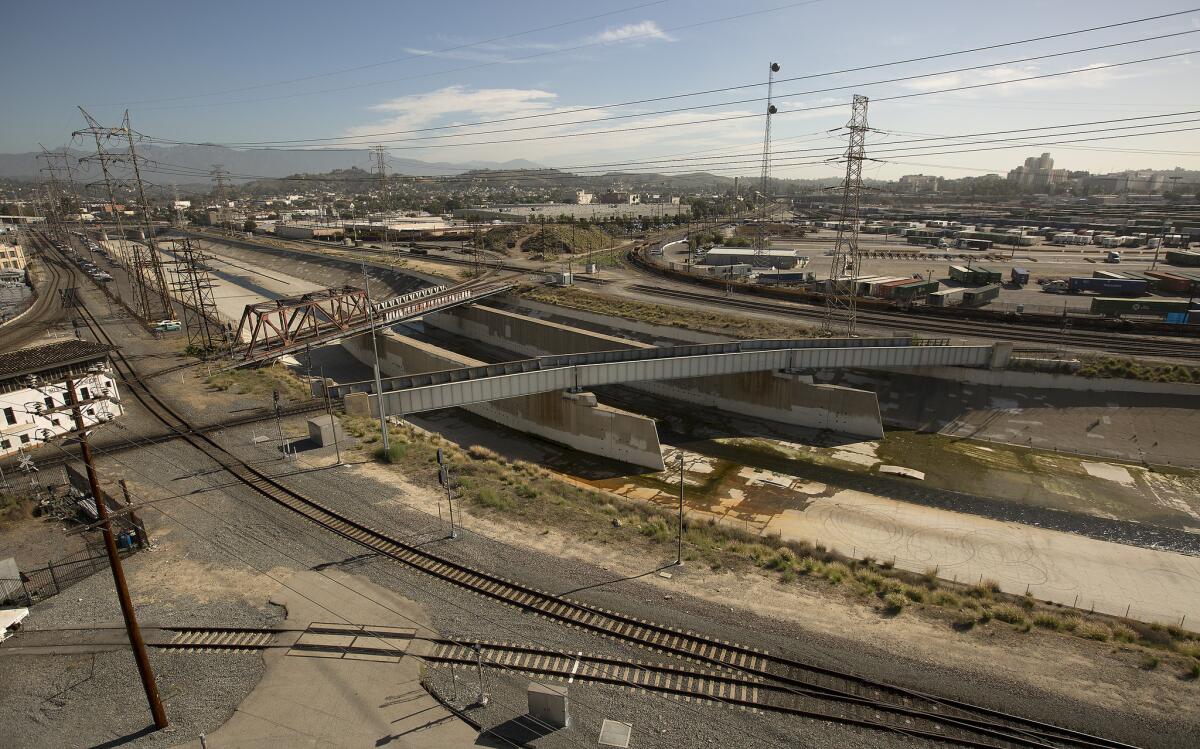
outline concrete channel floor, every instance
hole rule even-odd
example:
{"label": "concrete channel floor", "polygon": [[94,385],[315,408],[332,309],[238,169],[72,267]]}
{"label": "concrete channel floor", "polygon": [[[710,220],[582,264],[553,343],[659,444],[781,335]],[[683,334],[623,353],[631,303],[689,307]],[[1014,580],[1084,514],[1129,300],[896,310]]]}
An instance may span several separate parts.
{"label": "concrete channel floor", "polygon": [[[288,655],[288,650],[278,649],[265,652],[266,672],[258,684],[225,724],[204,739],[211,749],[261,749],[280,747],[315,749],[386,746],[392,749],[447,749],[476,746],[477,732],[432,698],[420,683],[420,659],[408,652],[396,662]],[[284,581],[270,601],[286,607],[288,614],[283,628],[304,628],[313,623],[346,623],[416,628],[418,635],[430,636],[425,616],[416,605],[393,592],[337,570],[301,572]],[[180,745],[181,749],[200,749],[198,740]]]}

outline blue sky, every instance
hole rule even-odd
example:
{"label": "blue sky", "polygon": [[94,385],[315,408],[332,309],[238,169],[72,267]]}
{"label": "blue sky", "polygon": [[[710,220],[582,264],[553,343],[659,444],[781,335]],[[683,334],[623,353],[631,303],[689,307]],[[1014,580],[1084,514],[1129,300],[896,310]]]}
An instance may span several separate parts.
{"label": "blue sky", "polygon": [[[534,1],[433,3],[275,1],[187,3],[140,2],[78,3],[7,3],[4,41],[0,48],[0,152],[60,146],[83,121],[74,107],[80,103],[103,122],[115,124],[128,106],[137,130],[160,138],[223,143],[350,137],[356,144],[387,140],[394,156],[436,161],[527,159],[550,166],[576,166],[669,158],[678,170],[714,155],[730,155],[712,164],[720,173],[755,175],[762,136],[761,102],[725,103],[764,95],[762,87],[618,108],[615,103],[764,81],[768,62],[779,61],[782,79],[975,47],[1189,9],[1192,3],[1087,1],[915,2],[745,0],[739,4],[709,0],[601,0],[585,4]],[[826,177],[838,167],[820,162],[843,142],[826,131],[845,123],[852,92],[872,96],[870,149],[883,156],[895,141],[1200,110],[1196,55],[969,91],[884,101],[887,97],[1097,66],[1200,48],[1200,33],[1057,58],[940,75],[946,70],[1200,29],[1200,13],[968,55],[779,84],[775,91],[776,175]],[[895,156],[867,167],[868,176],[893,177],[915,171],[960,176],[1006,170],[1031,154],[1051,150],[1060,166],[1097,172],[1129,168],[1200,168],[1199,130],[1084,144],[1020,148],[976,153]],[[464,129],[373,135],[532,115],[535,119]],[[554,124],[551,128],[426,140],[412,138]],[[654,114],[659,109],[715,104],[700,111]],[[929,78],[873,85],[873,81],[912,74]],[[639,114],[607,123],[571,124],[578,120]],[[461,146],[469,141],[518,139],[522,141]],[[738,117],[683,127],[674,123]],[[577,114],[559,114],[580,107],[601,107]]]}

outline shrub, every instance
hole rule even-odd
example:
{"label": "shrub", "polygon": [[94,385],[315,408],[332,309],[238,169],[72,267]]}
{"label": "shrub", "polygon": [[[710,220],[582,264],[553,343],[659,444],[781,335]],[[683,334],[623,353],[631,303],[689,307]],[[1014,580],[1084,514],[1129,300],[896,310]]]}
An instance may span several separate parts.
{"label": "shrub", "polygon": [[797,560],[794,553],[790,548],[778,548],[767,561],[765,565],[767,569],[790,572],[794,566]]}
{"label": "shrub", "polygon": [[[515,488],[516,496],[526,499],[533,499],[539,496],[539,492],[536,488],[524,483],[518,483]],[[615,513],[615,509],[610,505],[603,506],[609,508],[609,511]]]}
{"label": "shrub", "polygon": [[884,583],[884,576],[877,572],[867,569],[860,569],[855,572],[854,577],[865,589],[871,592],[881,590]]}
{"label": "shrub", "polygon": [[491,487],[484,486],[479,488],[475,494],[475,498],[478,504],[491,509],[502,510],[512,509],[513,505],[510,498]]}
{"label": "shrub", "polygon": [[656,516],[643,523],[639,529],[640,533],[658,543],[662,543],[670,539],[672,535],[664,519]]}
{"label": "shrub", "polygon": [[961,598],[952,592],[943,590],[938,590],[932,594],[931,602],[936,605],[951,608],[958,608],[961,604]]}
{"label": "shrub", "polygon": [[1153,670],[1157,668],[1160,663],[1160,659],[1157,655],[1151,654],[1146,654],[1142,660],[1142,668],[1145,670]]}
{"label": "shrub", "polygon": [[1062,618],[1055,614],[1045,612],[1034,615],[1033,624],[1039,627],[1054,630],[1059,630],[1063,628],[1063,622]]}
{"label": "shrub", "polygon": [[505,460],[499,454],[492,450],[483,446],[477,445],[472,445],[467,448],[467,453],[473,458],[480,460],[489,460],[502,463]]}
{"label": "shrub", "polygon": [[884,611],[889,614],[896,614],[903,610],[909,601],[904,595],[897,593],[889,593],[883,597]]}
{"label": "shrub", "polygon": [[977,618],[971,613],[964,612],[956,616],[951,626],[958,631],[967,631],[973,628],[977,622]]}
{"label": "shrub", "polygon": [[1107,641],[1111,636],[1112,632],[1110,628],[1102,623],[1086,622],[1081,622],[1075,629],[1075,634],[1081,638],[1100,641]]}
{"label": "shrub", "polygon": [[1027,624],[1027,617],[1020,607],[1010,604],[1000,604],[993,607],[991,611],[992,616],[999,621],[1019,626]]}
{"label": "shrub", "polygon": [[908,585],[902,585],[902,594],[909,600],[916,603],[924,602],[926,598],[926,591],[920,587]]}
{"label": "shrub", "polygon": [[[408,445],[404,443],[390,443],[386,456],[381,445],[373,451],[373,457],[377,460],[381,460],[387,463],[393,464],[401,462],[407,456]],[[366,441],[370,442],[375,442],[379,437],[375,437]]]}
{"label": "shrub", "polygon": [[833,562],[825,565],[824,572],[826,579],[835,584],[842,582],[848,576],[850,572],[849,568],[844,564],[840,562]]}
{"label": "shrub", "polygon": [[1190,667],[1186,673],[1187,678],[1194,680],[1200,679],[1200,662],[1192,663]]}
{"label": "shrub", "polygon": [[1139,637],[1137,631],[1125,624],[1117,623],[1112,628],[1112,636],[1116,639],[1125,642],[1135,642]]}
{"label": "shrub", "polygon": [[797,578],[795,571],[791,569],[787,569],[782,573],[780,577],[780,581],[785,584],[790,584],[794,582]]}

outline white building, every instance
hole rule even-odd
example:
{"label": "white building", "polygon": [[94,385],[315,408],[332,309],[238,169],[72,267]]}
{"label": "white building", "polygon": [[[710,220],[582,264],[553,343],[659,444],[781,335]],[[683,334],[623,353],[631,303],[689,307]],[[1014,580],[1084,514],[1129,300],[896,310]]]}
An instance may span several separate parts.
{"label": "white building", "polygon": [[729,265],[748,264],[755,268],[772,268],[784,270],[803,266],[809,259],[796,250],[782,249],[769,249],[757,254],[753,248],[728,247],[718,246],[705,252],[700,262],[705,265]]}
{"label": "white building", "polygon": [[23,248],[19,244],[0,241],[0,269],[7,270],[18,270],[22,271],[26,269],[26,260],[24,255]]}
{"label": "white building", "polygon": [[47,438],[74,430],[73,417],[69,410],[61,410],[68,400],[66,380],[74,380],[76,402],[82,404],[85,425],[90,426],[111,420],[123,412],[116,400],[118,389],[109,369],[108,354],[110,347],[93,342],[71,339],[0,354],[0,457],[44,445]]}

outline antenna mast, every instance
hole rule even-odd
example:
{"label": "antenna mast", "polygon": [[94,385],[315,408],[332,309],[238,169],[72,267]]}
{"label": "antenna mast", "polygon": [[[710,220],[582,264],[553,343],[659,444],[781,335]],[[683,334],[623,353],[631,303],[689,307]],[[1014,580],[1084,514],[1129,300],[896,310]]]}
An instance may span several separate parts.
{"label": "antenna mast", "polygon": [[780,65],[773,61],[769,66],[767,98],[761,171],[760,197],[762,201],[762,208],[759,219],[759,223],[753,242],[753,254],[757,257],[765,256],[767,252],[766,225],[769,215],[770,200],[768,187],[770,175],[771,145],[771,132],[772,116],[778,111],[772,101],[774,74],[780,70]]}

